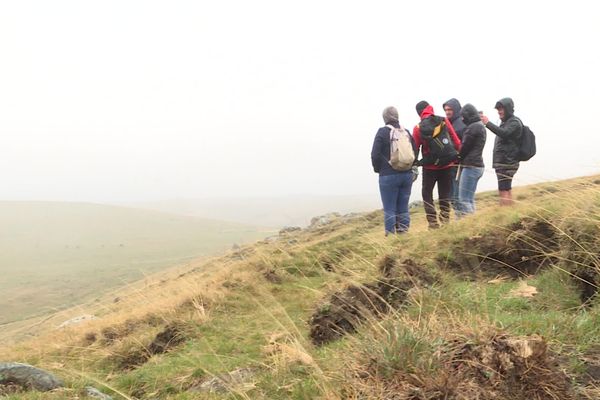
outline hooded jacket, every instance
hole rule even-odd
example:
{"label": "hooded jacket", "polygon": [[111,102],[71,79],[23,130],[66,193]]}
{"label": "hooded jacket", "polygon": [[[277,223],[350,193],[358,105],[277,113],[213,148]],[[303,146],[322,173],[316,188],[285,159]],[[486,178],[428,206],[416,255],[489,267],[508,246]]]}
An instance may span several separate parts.
{"label": "hooded jacket", "polygon": [[[413,130],[413,136],[417,151],[417,157],[419,149],[422,147],[422,151],[424,158],[429,154],[429,148],[428,143],[422,140],[421,137],[419,125],[416,125]],[[450,137],[453,142],[455,149],[459,152],[461,145],[461,143],[451,123],[448,118],[444,118]],[[420,114],[421,121],[429,117],[434,116],[434,111],[432,106],[428,105]],[[457,164],[453,162],[445,166],[427,165],[428,164],[423,165],[423,169],[434,170],[440,170],[449,168]]]}
{"label": "hooded jacket", "polygon": [[450,107],[453,111],[453,116],[450,120],[457,135],[462,143],[463,139],[463,133],[467,126],[463,122],[461,118],[461,110],[462,108],[460,102],[456,98],[452,98],[443,104],[443,108]]}
{"label": "hooded jacket", "polygon": [[[395,174],[399,174],[407,172],[412,172],[411,170],[405,171],[398,171],[392,168],[389,162],[390,158],[391,146],[390,137],[391,129],[386,126],[380,128],[376,134],[372,147],[371,158],[373,168],[375,172],[382,176]],[[417,158],[418,152],[413,138],[408,130],[406,131],[410,138],[413,149],[415,152],[415,161]],[[391,121],[387,123],[399,129],[400,126],[398,121]]]}
{"label": "hooded jacket", "polygon": [[520,120],[514,116],[514,104],[512,98],[503,98],[496,103],[496,108],[503,107],[505,114],[499,127],[489,121],[485,126],[496,135],[493,152],[493,169],[517,169],[519,165],[518,155],[522,133],[522,124]]}
{"label": "hooded jacket", "polygon": [[485,127],[481,121],[481,118],[476,108],[470,104],[466,104],[461,111],[461,117],[466,127],[463,134],[463,138],[459,157],[461,166],[466,167],[478,167],[483,168],[484,166],[483,156],[482,155],[486,140],[486,131]]}

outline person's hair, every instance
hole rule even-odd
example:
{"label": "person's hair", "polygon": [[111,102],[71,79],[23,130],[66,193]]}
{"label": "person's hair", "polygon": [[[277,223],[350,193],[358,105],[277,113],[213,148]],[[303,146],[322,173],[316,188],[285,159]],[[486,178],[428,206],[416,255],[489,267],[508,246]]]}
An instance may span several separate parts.
{"label": "person's hair", "polygon": [[430,104],[426,101],[422,100],[416,104],[416,111],[420,118],[422,111]]}
{"label": "person's hair", "polygon": [[392,122],[398,122],[399,118],[398,112],[396,108],[392,106],[391,106],[384,108],[382,115],[383,115],[383,119],[385,124],[388,124]]}

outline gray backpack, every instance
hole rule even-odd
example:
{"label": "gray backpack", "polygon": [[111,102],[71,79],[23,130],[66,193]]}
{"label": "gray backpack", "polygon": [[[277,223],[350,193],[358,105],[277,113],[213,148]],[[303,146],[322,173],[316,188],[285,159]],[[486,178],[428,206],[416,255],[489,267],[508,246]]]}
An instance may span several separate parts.
{"label": "gray backpack", "polygon": [[390,158],[389,163],[395,171],[406,171],[411,170],[415,159],[415,156],[409,133],[402,127],[396,128],[390,125],[385,125],[390,128]]}

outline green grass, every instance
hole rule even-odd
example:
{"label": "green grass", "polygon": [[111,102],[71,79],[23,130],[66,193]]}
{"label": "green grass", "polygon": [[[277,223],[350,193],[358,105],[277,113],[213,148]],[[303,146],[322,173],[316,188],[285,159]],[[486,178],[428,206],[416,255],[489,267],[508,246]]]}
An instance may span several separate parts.
{"label": "green grass", "polygon": [[[85,330],[76,331],[67,343],[48,342],[49,350],[19,348],[20,359],[53,368],[54,363],[67,364],[70,370],[81,371],[84,377],[67,376],[68,393],[41,394],[29,393],[7,398],[34,399],[73,398],[72,393],[97,380],[132,397],[143,399],[298,399],[376,398],[355,396],[366,385],[395,385],[407,380],[416,386],[444,373],[441,354],[457,339],[476,342],[490,331],[515,336],[541,335],[574,381],[586,369],[581,355],[600,347],[600,301],[597,297],[587,306],[581,304],[580,285],[572,277],[573,272],[584,267],[572,261],[593,262],[600,249],[599,242],[593,234],[599,225],[600,198],[597,187],[565,182],[519,190],[522,199],[535,198],[514,208],[499,210],[490,204],[480,207],[477,214],[434,232],[426,231],[423,211],[414,211],[412,233],[398,238],[383,238],[381,214],[374,214],[347,224],[334,224],[322,232],[303,232],[292,235],[293,241],[281,240],[271,244],[258,244],[247,260],[234,263],[227,256],[220,260],[228,273],[210,282],[211,287],[227,287],[227,293],[208,299],[209,318],[199,320],[181,312],[168,315],[166,319],[183,319],[188,329],[186,342],[168,353],[152,356],[147,363],[131,370],[120,370],[118,359],[132,349],[147,347],[160,327],[143,327],[111,345],[96,343],[86,348],[78,344]],[[379,265],[384,255],[400,261],[408,258],[437,277],[434,284],[411,292],[405,304],[387,316],[369,316],[356,333],[320,347],[313,346],[309,338],[309,322],[312,314],[323,305],[331,294],[358,282],[372,282],[380,276]],[[571,229],[569,238],[562,234],[557,237],[561,245],[552,264],[531,276],[492,278],[458,274],[449,267],[466,252],[477,252],[474,239],[504,232],[526,217],[534,217],[549,221],[559,232]],[[245,386],[228,393],[208,395],[189,392],[190,387],[212,377],[240,368],[254,368],[256,373]],[[513,292],[523,281],[537,289],[535,297],[518,297]],[[264,277],[266,271],[274,272],[281,279],[277,283]],[[267,351],[273,343],[284,346],[275,351]],[[485,193],[481,200],[493,202],[493,196]],[[279,337],[272,343],[268,340],[275,335]],[[365,380],[361,373],[367,373],[370,380]],[[201,290],[197,296],[209,296]]]}

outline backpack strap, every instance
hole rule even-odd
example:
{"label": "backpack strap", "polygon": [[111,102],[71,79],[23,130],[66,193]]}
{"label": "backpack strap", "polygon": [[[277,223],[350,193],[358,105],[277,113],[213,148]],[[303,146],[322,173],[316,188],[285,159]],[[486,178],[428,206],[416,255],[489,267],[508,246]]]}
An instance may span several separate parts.
{"label": "backpack strap", "polygon": [[392,140],[394,127],[392,125],[386,124],[388,125],[384,125],[389,128],[390,128],[390,132],[389,134],[390,138],[390,142]]}

